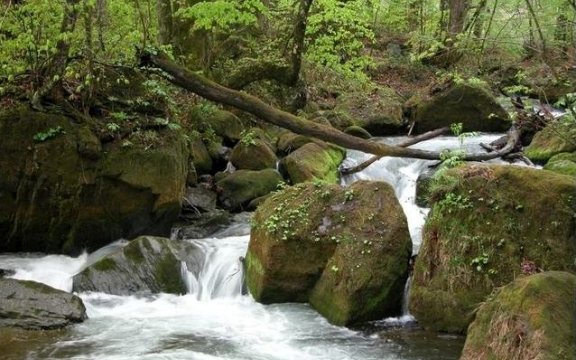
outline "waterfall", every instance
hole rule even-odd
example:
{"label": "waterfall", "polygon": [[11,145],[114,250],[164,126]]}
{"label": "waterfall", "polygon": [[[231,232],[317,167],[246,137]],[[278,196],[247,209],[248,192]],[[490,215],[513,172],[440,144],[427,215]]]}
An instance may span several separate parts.
{"label": "waterfall", "polygon": [[198,248],[202,255],[201,257],[197,257],[195,264],[187,265],[185,261],[182,264],[182,272],[190,294],[194,295],[198,300],[205,301],[220,297],[232,297],[242,295],[243,273],[243,268],[241,258],[245,255],[249,238],[248,234],[243,236],[234,236],[218,239],[204,239],[190,240],[191,243]]}

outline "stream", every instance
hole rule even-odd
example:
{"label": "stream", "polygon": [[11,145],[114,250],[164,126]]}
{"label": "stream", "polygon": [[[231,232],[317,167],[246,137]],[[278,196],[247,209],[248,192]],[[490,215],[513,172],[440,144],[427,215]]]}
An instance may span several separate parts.
{"label": "stream", "polygon": [[[188,294],[181,296],[162,294],[151,296],[117,296],[100,293],[78,293],[85,303],[89,319],[83,323],[59,331],[31,332],[0,328],[0,351],[2,359],[81,359],[126,360],[130,359],[269,360],[458,360],[464,338],[428,333],[419,329],[407,311],[401,317],[373,322],[351,329],[332,325],[306,304],[286,304],[266,305],[258,304],[248,295],[242,295],[242,273],[238,259],[245,254],[249,239],[249,219],[244,219],[207,239],[187,239],[201,249],[206,259],[195,276],[183,265],[182,272],[188,286]],[[387,181],[393,186],[407,216],[416,254],[420,246],[421,231],[428,209],[417,207],[414,202],[416,179],[433,161],[394,158],[383,159],[361,172],[341,179],[344,185],[360,179]],[[0,254],[0,268],[15,270],[14,278],[33,280],[67,291],[72,290],[72,276],[92,262],[126,243],[120,240],[90,255],[84,254],[76,258],[59,255],[25,254]],[[476,150],[479,142],[491,142],[499,135],[483,135],[465,139],[463,144],[455,137],[443,137],[421,143],[414,147],[432,150],[463,147]],[[370,155],[349,150],[346,167],[365,159]],[[393,138],[382,141],[398,141],[402,139]]]}

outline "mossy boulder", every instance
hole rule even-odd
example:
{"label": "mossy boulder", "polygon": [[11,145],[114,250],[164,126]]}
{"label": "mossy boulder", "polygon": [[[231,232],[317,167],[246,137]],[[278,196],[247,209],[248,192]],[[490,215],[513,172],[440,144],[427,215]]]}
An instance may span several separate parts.
{"label": "mossy boulder", "polygon": [[209,124],[208,126],[213,130],[215,134],[223,138],[227,143],[236,143],[241,139],[243,131],[247,128],[239,117],[229,111],[219,110],[215,110],[204,118],[203,120],[205,124]]}
{"label": "mossy boulder", "polygon": [[572,152],[576,151],[576,126],[573,124],[559,122],[555,122],[546,126],[546,127],[537,133],[535,135],[529,146],[525,148],[524,153],[530,160],[539,163],[545,163],[556,154],[567,152]]}
{"label": "mossy boulder", "polygon": [[283,180],[281,175],[275,169],[265,169],[260,171],[244,170],[239,170],[229,175],[217,182],[217,186],[220,190],[219,197],[220,204],[226,208],[233,211],[240,211],[254,199],[268,194],[276,190],[278,186]]}
{"label": "mossy boulder", "polygon": [[259,138],[255,138],[238,142],[233,149],[230,155],[230,161],[237,169],[256,170],[260,170],[270,168],[275,169],[278,159],[271,147],[267,142]]}
{"label": "mossy boulder", "polygon": [[87,319],[85,306],[79,297],[37,282],[11,279],[0,279],[0,327],[17,327],[27,329],[42,330],[62,328],[69,325],[82,322]]}
{"label": "mossy boulder", "polygon": [[290,187],[268,198],[258,208],[253,219],[253,227],[246,259],[246,276],[248,288],[256,300],[263,303],[296,302],[308,302],[333,324],[345,325],[379,318],[399,312],[412,247],[405,217],[391,187],[387,183],[360,181],[345,189],[337,185],[305,183]]}
{"label": "mossy boulder", "polygon": [[392,88],[377,87],[368,92],[347,92],[339,96],[336,100],[337,104],[334,110],[334,112],[344,119],[351,119],[352,123],[345,127],[346,122],[341,122],[330,120],[334,127],[344,130],[351,125],[358,126],[366,130],[371,134],[379,136],[399,133],[402,128],[405,124],[403,118],[402,100]]}
{"label": "mossy boulder", "polygon": [[572,153],[562,153],[555,155],[548,161],[544,167],[545,170],[548,170],[562,174],[572,176],[576,176],[576,152]]}
{"label": "mossy boulder", "polygon": [[191,157],[195,168],[198,175],[209,174],[213,174],[213,161],[207,148],[200,136],[196,136],[191,139],[189,144]]}
{"label": "mossy boulder", "polygon": [[368,131],[363,128],[359,126],[350,126],[344,130],[345,133],[364,139],[370,139],[372,136]]}
{"label": "mossy boulder", "polygon": [[306,144],[320,141],[313,138],[302,135],[296,134],[289,131],[284,131],[278,138],[277,145],[277,149],[279,153],[286,155],[298,149]]}
{"label": "mossy boulder", "polygon": [[308,181],[319,180],[330,183],[337,183],[339,180],[339,172],[338,168],[345,156],[345,151],[338,147],[325,143],[319,143],[315,142],[304,145],[281,160],[279,165],[280,171],[286,174],[294,184]]}
{"label": "mossy boulder", "polygon": [[172,225],[179,213],[188,170],[188,149],[185,139],[175,131],[156,132],[157,143],[153,146],[134,144],[126,148],[116,143],[101,144],[88,125],[79,125],[71,119],[61,115],[37,112],[22,106],[0,113],[0,134],[4,140],[0,144],[0,233],[5,234],[0,240],[0,251],[32,251],[78,253],[85,249],[94,250],[120,238],[133,238],[141,234],[168,235]]}
{"label": "mossy boulder", "polygon": [[461,360],[482,360],[497,359],[502,360],[525,359],[554,360],[572,360],[576,358],[576,303],[574,299],[576,292],[576,275],[565,272],[550,271],[518,278],[513,282],[498,290],[498,292],[481,305],[476,314],[474,322],[470,325]]}
{"label": "mossy boulder", "polygon": [[161,293],[184,294],[187,290],[181,275],[181,261],[185,259],[186,248],[185,243],[173,241],[166,238],[146,236],[142,236],[135,239],[117,251],[98,260],[73,277],[73,290],[77,292],[94,291],[103,292],[116,295],[129,295],[139,293]]}
{"label": "mossy boulder", "polygon": [[482,86],[468,82],[458,83],[451,82],[447,84],[437,85],[425,90],[422,94],[416,95],[407,102],[405,106],[410,114],[410,119],[416,123],[415,130],[418,134],[459,123],[463,123],[463,131],[502,132],[508,130],[511,124],[507,113],[490,92]]}
{"label": "mossy boulder", "polygon": [[510,282],[521,272],[523,262],[533,262],[537,268],[547,270],[576,271],[576,228],[575,224],[576,202],[576,178],[541,170],[513,166],[469,164],[442,173],[441,177],[435,180],[430,193],[432,208],[423,231],[423,243],[415,265],[410,298],[410,311],[424,327],[435,330],[464,333],[472,319],[472,312],[494,289]]}

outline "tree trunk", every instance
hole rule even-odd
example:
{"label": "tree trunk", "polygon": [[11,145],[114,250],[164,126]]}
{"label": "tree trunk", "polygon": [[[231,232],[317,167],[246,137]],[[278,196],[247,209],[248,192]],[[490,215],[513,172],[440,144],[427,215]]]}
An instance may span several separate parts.
{"label": "tree trunk", "polygon": [[464,30],[464,26],[466,18],[469,8],[469,0],[448,0],[449,19],[447,32],[449,37],[453,40]]}
{"label": "tree trunk", "polygon": [[[380,156],[406,157],[424,159],[437,160],[441,159],[441,153],[407,148],[368,141],[342,132],[329,126],[312,122],[294,115],[277,109],[265,103],[259,99],[246,93],[230,89],[213,82],[198,74],[181,67],[166,57],[148,52],[143,52],[140,57],[142,66],[152,66],[163,70],[167,79],[174,84],[197,94],[209,100],[234,107],[252,114],[266,122],[289,130],[298,134],[315,137],[349,149],[353,149]],[[513,128],[510,132],[510,142],[502,149],[493,153],[467,154],[463,156],[463,160],[481,161],[500,157],[511,152],[518,140],[518,132]]]}
{"label": "tree trunk", "polygon": [[156,8],[158,20],[158,28],[159,32],[158,36],[159,43],[163,45],[167,45],[172,44],[173,36],[173,17],[172,0],[157,0],[156,4]]}

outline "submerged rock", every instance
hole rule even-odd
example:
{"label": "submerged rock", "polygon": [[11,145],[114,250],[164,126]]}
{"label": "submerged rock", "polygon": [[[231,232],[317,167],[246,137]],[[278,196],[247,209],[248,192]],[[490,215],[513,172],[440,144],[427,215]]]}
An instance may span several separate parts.
{"label": "submerged rock", "polygon": [[94,250],[120,238],[133,238],[141,234],[168,235],[172,225],[179,213],[188,170],[188,147],[183,137],[172,131],[153,133],[161,143],[149,148],[137,143],[124,147],[114,143],[103,146],[98,138],[87,125],[79,125],[62,115],[35,112],[25,107],[18,107],[0,113],[0,136],[4,139],[0,144],[0,235],[0,251],[32,251],[75,254],[85,249]]}
{"label": "submerged rock", "polygon": [[40,283],[20,280],[0,278],[0,327],[18,327],[28,329],[55,329],[65,327],[72,324],[81,322],[87,319],[86,310],[80,298],[76,296]]}
{"label": "submerged rock", "polygon": [[335,185],[305,183],[294,186],[272,196],[260,205],[254,216],[252,233],[246,258],[247,271],[246,277],[249,290],[256,300],[263,303],[294,302],[308,302],[331,322],[342,326],[362,321],[379,319],[387,315],[397,314],[400,310],[403,287],[407,276],[411,245],[405,216],[390,186],[386,183],[359,181],[346,189]]}
{"label": "submerged rock", "polygon": [[511,124],[508,115],[504,109],[490,93],[480,85],[475,85],[467,83],[450,83],[428,89],[427,93],[413,97],[406,105],[411,116],[411,120],[416,122],[415,131],[422,133],[458,123],[463,123],[463,131],[502,132],[508,130]]}
{"label": "submerged rock", "polygon": [[293,184],[309,181],[318,180],[330,183],[337,183],[339,180],[339,172],[338,167],[343,160],[345,155],[344,150],[333,145],[325,143],[317,143],[315,142],[306,144],[282,159],[279,165],[281,172],[287,174]]}
{"label": "submerged rock", "polygon": [[186,256],[186,243],[173,241],[166,238],[142,236],[134,240],[124,247],[115,252],[104,257],[92,264],[73,277],[73,290],[77,292],[94,291],[103,292],[116,295],[130,295],[138,293],[161,293],[184,294],[187,290],[181,275],[181,262]]}
{"label": "submerged rock", "polygon": [[547,171],[513,166],[470,164],[446,171],[432,186],[430,194],[432,209],[423,231],[423,243],[415,264],[410,297],[410,311],[425,328],[450,332],[465,332],[472,319],[473,310],[496,288],[507,284],[523,271],[523,264],[532,263],[535,269],[550,270],[576,271],[576,241],[575,215],[576,211],[576,178]]}
{"label": "submerged rock", "polygon": [[497,359],[502,360],[525,359],[556,360],[573,360],[576,356],[576,342],[574,329],[576,329],[576,275],[564,272],[545,272],[526,277],[521,277],[502,288],[493,296],[480,306],[476,314],[474,322],[470,325],[461,360],[482,360]]}

